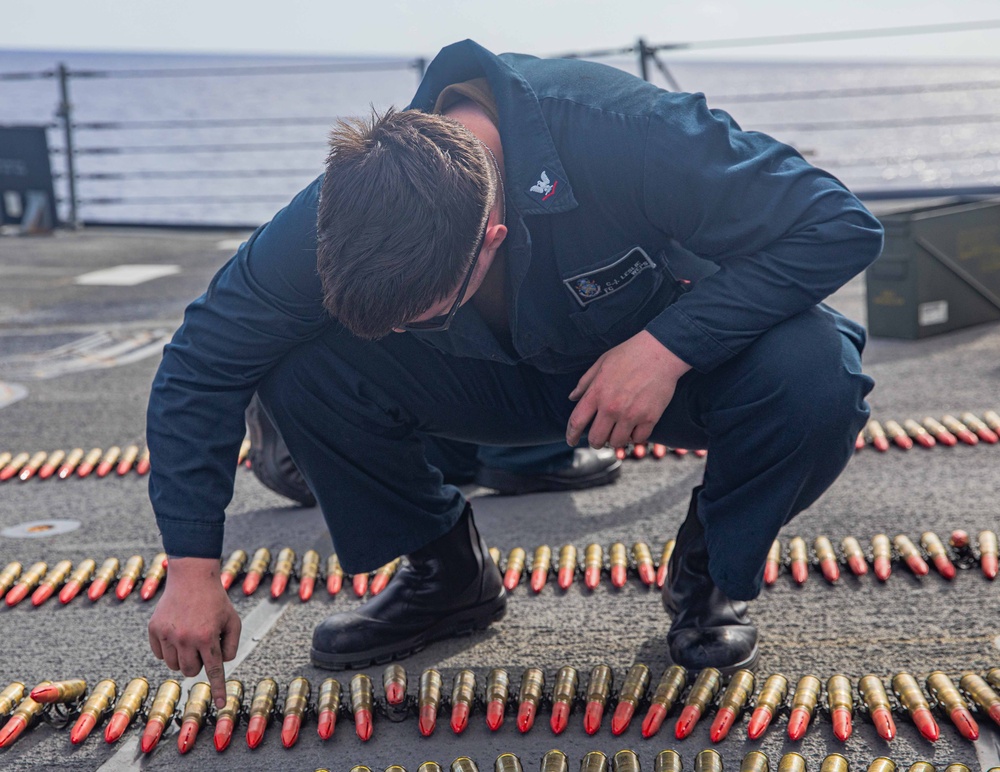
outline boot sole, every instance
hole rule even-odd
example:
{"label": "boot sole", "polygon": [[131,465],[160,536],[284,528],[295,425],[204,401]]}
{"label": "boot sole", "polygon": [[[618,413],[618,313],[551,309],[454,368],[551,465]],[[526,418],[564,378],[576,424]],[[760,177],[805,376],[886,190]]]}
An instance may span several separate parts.
{"label": "boot sole", "polygon": [[[750,655],[742,661],[725,667],[716,667],[725,678],[731,676],[736,672],[744,669],[754,671],[759,659],[759,647],[756,643]],[[700,669],[686,668],[690,678],[692,678],[702,671]]]}
{"label": "boot sole", "polygon": [[491,624],[502,619],[506,612],[506,595],[502,595],[486,606],[463,611],[446,618],[430,629],[410,638],[390,646],[373,648],[363,652],[344,654],[322,651],[311,647],[311,661],[316,667],[332,670],[341,670],[366,667],[383,664],[407,657],[422,650],[429,643],[446,638],[472,634],[474,632],[484,630]]}
{"label": "boot sole", "polygon": [[521,475],[503,470],[484,468],[479,470],[475,476],[475,482],[479,485],[496,490],[499,495],[521,495],[531,493],[581,490],[610,484],[616,481],[621,473],[622,462],[616,458],[616,462],[609,467],[587,475],[575,478],[563,477],[557,474],[549,475]]}

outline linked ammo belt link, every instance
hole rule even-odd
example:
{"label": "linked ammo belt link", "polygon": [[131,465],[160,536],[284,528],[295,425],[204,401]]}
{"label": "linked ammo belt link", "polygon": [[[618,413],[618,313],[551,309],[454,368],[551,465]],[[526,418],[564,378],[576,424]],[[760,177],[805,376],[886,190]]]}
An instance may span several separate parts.
{"label": "linked ammo belt link", "polygon": [[[903,563],[917,577],[930,573],[929,562],[941,576],[951,581],[959,570],[979,566],[987,579],[994,579],[998,571],[998,542],[996,533],[987,529],[979,532],[974,546],[967,532],[957,530],[951,533],[947,547],[935,533],[927,530],[919,538],[919,547],[904,533],[891,538],[881,533],[871,538],[868,552],[855,537],[844,537],[839,556],[828,536],[814,538],[811,550],[803,538],[794,536],[785,546],[776,539],[766,560],[764,582],[771,586],[785,569],[799,585],[807,580],[810,567],[817,568],[829,583],[836,584],[845,565],[856,576],[867,575],[869,563],[879,581],[886,582],[896,563]],[[513,592],[525,577],[535,595],[553,578],[563,591],[580,579],[592,591],[606,576],[615,588],[623,587],[631,576],[648,586],[662,586],[675,540],[665,542],[658,563],[654,561],[647,542],[635,542],[630,549],[621,541],[607,548],[595,543],[580,551],[573,545],[563,545],[556,554],[547,544],[536,547],[529,562],[527,550],[517,546],[504,557],[497,547],[489,550],[503,574],[506,589]],[[0,573],[0,595],[9,607],[17,605],[30,595],[32,606],[40,606],[58,592],[60,603],[67,604],[85,591],[91,602],[99,600],[114,583],[116,598],[125,600],[141,580],[139,595],[144,601],[155,597],[168,570],[166,554],[160,552],[147,562],[142,555],[133,555],[123,562],[112,556],[99,565],[91,558],[78,563],[61,559],[51,567],[43,560],[25,567],[18,561],[8,563]],[[227,591],[242,577],[242,592],[249,597],[270,577],[270,595],[277,599],[286,593],[291,579],[297,579],[300,600],[311,600],[318,582],[330,596],[338,595],[347,579],[358,597],[380,594],[402,562],[399,557],[373,572],[345,576],[336,554],[329,555],[321,573],[321,556],[314,550],[307,550],[299,559],[292,548],[282,548],[273,561],[269,548],[258,548],[251,559],[243,549],[232,552],[222,566],[221,580]]]}
{"label": "linked ammo belt link", "polygon": [[[70,450],[0,452],[0,483],[16,478],[22,481],[56,479],[86,478],[93,474],[100,478],[125,476],[132,472],[142,475],[148,474],[150,466],[149,448],[141,449],[136,443],[123,446],[114,445],[106,450],[97,447],[85,452],[81,446]],[[1000,430],[1000,414],[988,409],[980,418],[972,412],[960,412],[960,419],[946,413],[940,420],[928,416],[919,421],[913,419],[880,421],[872,419],[858,436],[855,448],[859,450],[869,445],[884,453],[892,444],[903,450],[910,450],[916,444],[928,449],[938,445],[953,446],[961,442],[968,445],[997,444]],[[648,457],[660,459],[670,454],[682,457],[688,454],[689,450],[658,444],[645,443],[617,449],[619,458],[641,459]],[[238,457],[238,465],[249,465],[247,459],[251,446],[248,438],[243,441]],[[690,450],[695,456],[704,457],[708,452],[703,449]]]}
{"label": "linked ammo belt link", "polygon": [[603,663],[592,668],[584,681],[576,667],[563,666],[553,676],[536,667],[525,668],[516,682],[504,668],[491,669],[485,679],[469,668],[456,673],[447,692],[439,670],[424,669],[414,690],[404,667],[394,662],[384,669],[380,697],[369,675],[354,673],[344,690],[338,678],[325,678],[316,692],[307,678],[292,678],[279,702],[279,685],[273,678],[262,678],[248,695],[241,680],[228,680],[226,707],[215,710],[207,682],[194,684],[181,708],[181,686],[175,679],[165,679],[153,695],[147,678],[132,678],[120,693],[115,681],[106,678],[89,690],[85,680],[43,681],[28,693],[23,682],[12,682],[0,694],[0,718],[9,716],[0,731],[0,749],[8,746],[40,720],[62,729],[71,726],[70,742],[82,743],[106,717],[105,742],[115,743],[137,718],[145,723],[140,746],[145,754],[155,749],[168,725],[178,723],[178,750],[187,753],[205,724],[214,725],[214,743],[218,752],[226,750],[239,723],[245,722],[248,747],[259,747],[271,722],[280,723],[281,742],[286,749],[297,745],[303,723],[314,720],[321,741],[332,738],[338,719],[351,720],[361,741],[371,740],[377,721],[403,722],[416,718],[418,732],[426,738],[436,731],[439,715],[448,714],[451,731],[460,735],[480,715],[493,732],[512,723],[521,734],[531,731],[539,714],[548,714],[551,733],[561,735],[575,713],[589,736],[600,732],[607,712],[612,735],[624,735],[638,715],[639,732],[644,739],[655,737],[670,715],[677,714],[672,736],[681,741],[712,711],[711,742],[722,742],[746,713],[750,715],[746,729],[749,740],[760,740],[777,717],[786,717],[788,738],[797,742],[820,717],[832,724],[835,737],[844,743],[851,736],[854,716],[870,719],[880,737],[888,741],[896,736],[896,719],[910,718],[924,738],[934,743],[941,735],[937,717],[945,717],[967,741],[979,739],[978,718],[1000,724],[1000,667],[981,675],[967,671],[958,682],[939,669],[920,679],[901,671],[887,680],[869,674],[856,682],[839,673],[824,680],[806,674],[794,681],[779,673],[761,678],[746,670],[737,671],[727,682],[716,668],[706,668],[692,680],[682,666],[668,666],[654,686],[648,666],[632,664],[617,687],[613,669]]}

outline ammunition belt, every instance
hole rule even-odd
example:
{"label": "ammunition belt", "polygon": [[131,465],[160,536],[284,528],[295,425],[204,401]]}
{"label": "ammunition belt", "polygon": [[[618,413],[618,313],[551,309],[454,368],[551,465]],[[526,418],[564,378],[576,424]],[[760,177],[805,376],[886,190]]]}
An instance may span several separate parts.
{"label": "ammunition belt", "polygon": [[[904,565],[917,578],[928,574],[932,564],[939,575],[951,581],[959,571],[978,567],[989,580],[998,573],[997,536],[992,530],[980,531],[974,543],[967,532],[956,529],[945,544],[933,531],[924,531],[915,543],[906,535],[875,534],[864,549],[854,536],[841,539],[839,554],[828,537],[815,537],[811,547],[800,537],[774,542],[765,565],[764,582],[772,586],[784,571],[798,584],[806,583],[810,569],[818,570],[829,584],[839,584],[842,568],[857,577],[868,573],[871,564],[878,579],[884,583],[897,565]],[[614,543],[606,549],[595,542],[580,550],[568,544],[555,551],[547,545],[537,546],[531,554],[521,547],[512,548],[505,557],[495,546],[489,552],[504,576],[505,587],[512,592],[525,580],[536,595],[551,581],[564,591],[578,580],[593,591],[606,577],[614,587],[622,587],[630,578],[648,586],[662,586],[675,540],[667,540],[655,562],[647,542]],[[155,596],[167,571],[166,555],[160,552],[147,562],[140,554],[123,561],[110,557],[99,565],[90,559],[75,564],[63,559],[51,567],[42,560],[25,568],[19,561],[8,563],[0,573],[0,595],[10,607],[16,605],[30,595],[34,606],[40,606],[56,593],[64,605],[85,592],[95,602],[113,585],[118,600],[125,600],[138,585],[143,601]],[[234,550],[223,563],[221,577],[227,591],[242,578],[242,592],[250,597],[270,578],[270,594],[277,599],[285,593],[291,580],[297,580],[300,600],[310,601],[318,584],[330,597],[339,594],[346,581],[358,597],[381,593],[402,562],[397,558],[372,573],[344,574],[335,553],[323,560],[315,550],[308,550],[299,558],[291,548],[280,549],[273,561],[270,549],[258,548],[250,558],[245,550]]]}
{"label": "ammunition belt", "polygon": [[492,731],[531,732],[539,715],[548,714],[552,733],[561,735],[575,713],[589,736],[607,726],[615,737],[631,731],[647,739],[657,736],[668,719],[677,716],[672,737],[682,741],[713,711],[711,738],[716,743],[728,738],[731,729],[749,715],[747,737],[757,741],[779,717],[786,717],[789,739],[801,740],[811,723],[833,722],[835,737],[844,743],[852,734],[852,716],[870,720],[884,740],[896,737],[895,720],[909,718],[929,742],[940,738],[939,718],[971,742],[979,738],[977,719],[1000,723],[1000,667],[981,675],[966,671],[958,681],[940,670],[920,678],[898,672],[886,680],[871,674],[855,681],[839,673],[823,681],[811,674],[792,680],[781,674],[759,677],[743,669],[726,681],[714,667],[703,670],[692,680],[682,666],[669,666],[655,683],[647,666],[632,664],[619,683],[609,665],[597,665],[587,674],[568,666],[547,674],[539,668],[526,668],[516,680],[502,668],[491,669],[484,679],[471,670],[457,671],[448,690],[440,672],[430,667],[422,672],[415,689],[404,667],[394,662],[384,669],[380,696],[367,673],[355,673],[344,688],[336,678],[326,678],[316,691],[305,677],[295,677],[286,687],[281,701],[275,679],[262,678],[249,693],[237,679],[227,681],[227,707],[215,709],[206,682],[195,684],[182,703],[179,682],[166,678],[153,696],[146,678],[133,678],[120,693],[113,679],[101,680],[88,695],[85,681],[42,682],[28,694],[23,683],[12,682],[0,694],[0,718],[11,716],[0,732],[0,748],[10,744],[26,729],[42,721],[61,729],[73,725],[72,742],[81,743],[102,720],[109,717],[104,739],[114,743],[136,719],[145,723],[143,750],[148,752],[171,722],[180,724],[180,752],[189,750],[202,726],[214,724],[217,750],[225,750],[234,730],[243,722],[252,748],[261,742],[268,725],[278,723],[285,748],[296,745],[302,725],[315,720],[320,739],[329,740],[339,720],[353,722],[359,739],[369,741],[379,721],[404,722],[417,718],[417,731],[426,738],[436,731],[439,716],[449,716],[450,730],[459,735],[480,715]]}

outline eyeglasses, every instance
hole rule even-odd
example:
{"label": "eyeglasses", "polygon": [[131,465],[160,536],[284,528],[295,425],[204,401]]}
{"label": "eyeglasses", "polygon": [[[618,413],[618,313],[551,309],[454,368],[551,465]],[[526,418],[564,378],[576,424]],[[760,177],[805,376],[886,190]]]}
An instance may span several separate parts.
{"label": "eyeglasses", "polygon": [[456,299],[447,314],[435,316],[427,320],[404,323],[399,328],[405,331],[430,332],[440,332],[448,330],[454,316],[460,307],[464,299],[466,291],[478,261],[479,255],[484,247],[488,224],[487,220],[477,244],[471,263],[459,289]]}

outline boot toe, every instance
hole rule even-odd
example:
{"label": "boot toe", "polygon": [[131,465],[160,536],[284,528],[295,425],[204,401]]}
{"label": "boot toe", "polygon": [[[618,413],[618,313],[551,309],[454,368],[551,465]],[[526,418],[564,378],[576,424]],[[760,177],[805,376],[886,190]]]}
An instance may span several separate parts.
{"label": "boot toe", "polygon": [[752,625],[744,626],[727,626],[703,629],[696,628],[673,630],[668,635],[668,641],[671,657],[674,663],[683,666],[693,673],[708,667],[714,667],[727,676],[741,668],[751,669],[756,663],[759,652],[757,644],[757,631]]}

